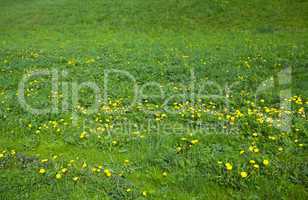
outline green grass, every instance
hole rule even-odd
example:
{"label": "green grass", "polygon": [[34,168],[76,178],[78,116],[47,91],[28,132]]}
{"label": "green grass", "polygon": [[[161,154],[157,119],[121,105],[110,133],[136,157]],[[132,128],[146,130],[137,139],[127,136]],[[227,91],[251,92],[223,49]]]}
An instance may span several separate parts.
{"label": "green grass", "polygon": [[[308,92],[308,2],[301,0],[251,0],[247,1],[233,0],[158,0],[152,1],[130,0],[122,1],[100,0],[85,1],[75,0],[14,1],[0,0],[0,154],[0,199],[219,199],[306,199],[308,195],[307,140],[308,129],[307,116]],[[24,74],[41,69],[68,71],[68,76],[59,75],[59,92],[56,96],[61,110],[64,91],[62,86],[68,83],[69,91],[68,96],[69,104],[66,112],[33,115],[22,108],[18,101],[18,85]],[[165,94],[161,96],[157,87],[148,87],[144,91],[151,98],[141,97],[138,105],[128,108],[134,96],[132,81],[124,76],[110,76],[108,90],[110,102],[97,113],[90,115],[84,114],[72,104],[72,83],[95,82],[103,91],[106,71],[111,69],[126,71],[134,77],[139,88],[150,82],[158,83]],[[43,108],[51,105],[50,91],[51,87],[50,77],[31,78],[28,88],[26,100],[35,106]],[[266,117],[277,118],[283,111],[279,106],[279,89],[291,90],[292,123],[291,132],[282,131],[267,121]],[[210,94],[219,94],[219,89],[207,84],[209,80],[224,88],[232,88],[228,98],[229,107],[221,100],[204,98]],[[167,97],[184,94],[188,97],[186,101],[179,97],[171,100],[169,108],[177,109],[175,103],[183,103],[183,113],[171,114],[161,108]],[[85,89],[80,92],[79,105],[87,109],[93,102],[93,91]],[[286,85],[276,83],[277,74],[287,68],[292,70],[292,81]],[[274,77],[274,87],[263,92],[254,106],[256,91],[264,81]],[[63,168],[69,168],[58,181],[55,176]],[[73,111],[79,115],[75,125],[71,119]],[[249,160],[253,160],[260,166],[259,170],[254,169]],[[103,165],[102,171],[93,173],[91,169]],[[256,145],[260,152],[250,152],[249,147]],[[105,176],[104,169],[112,170],[112,177]],[[225,165],[228,161],[233,167],[232,171],[227,171]],[[240,178],[241,171],[248,172],[248,177]],[[44,175],[37,173],[41,167],[47,170]],[[206,129],[197,128],[200,122],[206,125]],[[85,131],[87,138],[81,139],[80,134]],[[190,97],[193,92],[204,96]],[[263,160],[269,160],[269,165],[264,167]],[[47,163],[41,163],[41,159],[48,159]],[[244,116],[236,115],[238,109]],[[73,177],[79,177],[79,181],[73,181]],[[266,108],[277,108],[268,112]],[[84,161],[88,166],[82,168]],[[246,150],[241,156],[240,150]],[[193,70],[194,78],[190,77]]]}

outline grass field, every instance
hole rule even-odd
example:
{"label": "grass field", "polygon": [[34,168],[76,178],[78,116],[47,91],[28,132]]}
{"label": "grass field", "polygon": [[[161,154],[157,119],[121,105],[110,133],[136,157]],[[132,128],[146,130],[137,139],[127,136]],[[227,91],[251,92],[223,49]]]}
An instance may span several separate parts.
{"label": "grass field", "polygon": [[308,103],[308,1],[302,0],[149,0],[87,0],[0,0],[0,200],[23,199],[164,199],[172,200],[235,199],[308,199],[308,139],[307,107]]}

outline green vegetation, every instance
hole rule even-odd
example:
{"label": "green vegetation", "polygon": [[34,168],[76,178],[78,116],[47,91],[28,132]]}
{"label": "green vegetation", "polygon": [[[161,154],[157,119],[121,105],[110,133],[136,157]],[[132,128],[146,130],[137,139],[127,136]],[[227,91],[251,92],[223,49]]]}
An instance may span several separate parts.
{"label": "green vegetation", "polygon": [[[307,137],[308,133],[307,113],[308,95],[308,2],[304,0],[228,0],[124,0],[93,0],[89,1],[69,0],[0,0],[0,199],[209,199],[308,199]],[[58,80],[52,85],[52,76],[31,76],[27,82],[24,93],[18,94],[22,78],[34,71],[57,72]],[[99,87],[102,97],[98,110],[91,114],[96,95],[93,89],[84,87],[79,90],[74,86],[88,82],[94,83]],[[24,94],[27,103],[36,108],[58,108],[58,112],[49,112],[41,115],[33,114],[23,107],[19,97]],[[51,92],[56,84],[59,90]],[[138,88],[138,94],[134,93],[134,86]]]}

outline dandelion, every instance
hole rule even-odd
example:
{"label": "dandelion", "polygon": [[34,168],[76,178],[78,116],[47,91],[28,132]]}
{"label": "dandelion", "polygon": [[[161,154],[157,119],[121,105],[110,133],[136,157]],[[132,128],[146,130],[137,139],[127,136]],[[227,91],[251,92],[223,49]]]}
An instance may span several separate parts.
{"label": "dandelion", "polygon": [[253,166],[255,169],[259,169],[259,165],[258,164],[254,164]]}
{"label": "dandelion", "polygon": [[192,144],[194,145],[200,142],[196,139],[194,140],[192,140],[191,143]]}
{"label": "dandelion", "polygon": [[75,59],[72,59],[68,61],[67,64],[70,65],[76,65],[76,63],[77,63]]}
{"label": "dandelion", "polygon": [[302,144],[297,145],[300,147],[303,147],[305,145],[301,143]]}
{"label": "dandelion", "polygon": [[147,192],[145,191],[143,191],[142,194],[144,197],[147,197]]}
{"label": "dandelion", "polygon": [[253,146],[249,146],[249,150],[252,152],[254,149],[254,147]]}
{"label": "dandelion", "polygon": [[245,152],[246,151],[242,150],[240,151],[240,155],[244,154]]}
{"label": "dandelion", "polygon": [[270,165],[269,164],[269,160],[265,159],[263,161],[263,165],[266,166]]}
{"label": "dandelion", "polygon": [[69,170],[66,168],[65,168],[61,169],[62,174],[63,173],[65,173]]}
{"label": "dandelion", "polygon": [[128,193],[132,191],[131,187],[130,189],[129,187],[126,191],[127,193],[128,191]]}
{"label": "dandelion", "polygon": [[87,137],[86,132],[82,132],[79,137],[81,138],[79,139],[85,139]]}
{"label": "dandelion", "polygon": [[97,168],[95,167],[93,167],[92,170],[93,173],[97,172]]}
{"label": "dandelion", "polygon": [[39,174],[45,174],[46,172],[47,171],[43,168],[40,168],[39,170]]}
{"label": "dandelion", "polygon": [[56,174],[56,179],[61,179],[62,177],[63,176],[59,173]]}
{"label": "dandelion", "polygon": [[48,162],[48,159],[43,159],[42,158],[41,163],[45,163]]}
{"label": "dandelion", "polygon": [[225,166],[228,171],[231,171],[233,167],[232,164],[228,163],[226,163]]}
{"label": "dandelion", "polygon": [[242,178],[246,178],[248,175],[248,173],[244,171],[240,172],[240,174]]}
{"label": "dandelion", "polygon": [[87,167],[87,163],[85,162],[83,162],[82,167],[82,168],[86,168]]}
{"label": "dandelion", "polygon": [[75,176],[77,177],[73,177],[73,181],[75,181],[75,182],[79,180],[81,178],[79,177]]}
{"label": "dandelion", "polygon": [[2,153],[0,153],[0,158],[3,158],[4,156],[4,154]]}
{"label": "dandelion", "polygon": [[124,165],[128,165],[129,164],[129,160],[125,159],[127,160],[124,160]]}
{"label": "dandelion", "polygon": [[255,164],[255,161],[254,160],[250,160],[249,163],[251,164]]}
{"label": "dandelion", "polygon": [[13,157],[16,153],[16,151],[15,150],[11,150],[11,155],[13,155]]}
{"label": "dandelion", "polygon": [[165,177],[168,175],[167,172],[163,172],[162,175]]}
{"label": "dandelion", "polygon": [[104,173],[107,177],[111,177],[112,174],[109,169],[105,168],[107,169],[104,169]]}

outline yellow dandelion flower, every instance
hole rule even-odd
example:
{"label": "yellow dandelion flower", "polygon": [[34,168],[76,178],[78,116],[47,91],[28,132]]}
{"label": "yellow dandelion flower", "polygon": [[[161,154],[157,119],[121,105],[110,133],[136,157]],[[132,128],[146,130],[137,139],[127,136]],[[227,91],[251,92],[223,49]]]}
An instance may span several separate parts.
{"label": "yellow dandelion flower", "polygon": [[97,168],[93,167],[92,170],[93,174],[94,173],[97,171]]}
{"label": "yellow dandelion flower", "polygon": [[107,169],[104,169],[104,174],[108,177],[110,177],[112,174],[109,169],[105,168]]}
{"label": "yellow dandelion flower", "polygon": [[82,132],[79,137],[81,138],[79,139],[85,139],[87,136],[86,132]]}
{"label": "yellow dandelion flower", "polygon": [[47,171],[43,168],[40,168],[39,171],[40,174],[45,174],[46,172]]}
{"label": "yellow dandelion flower", "polygon": [[143,191],[142,194],[144,197],[147,197],[147,192],[145,191]]}
{"label": "yellow dandelion flower", "polygon": [[85,162],[83,162],[82,167],[82,168],[86,168],[87,167],[87,163]]}
{"label": "yellow dandelion flower", "polygon": [[253,146],[249,146],[249,151],[253,151],[254,149],[254,147]]}
{"label": "yellow dandelion flower", "polygon": [[246,178],[248,175],[248,173],[244,171],[240,172],[240,174],[242,178]]}
{"label": "yellow dandelion flower", "polygon": [[240,151],[240,155],[244,154],[245,152],[246,151],[242,150]]}
{"label": "yellow dandelion flower", "polygon": [[269,160],[265,159],[263,161],[263,165],[266,166],[270,165],[269,164]]}
{"label": "yellow dandelion flower", "polygon": [[250,160],[249,163],[251,164],[255,164],[255,161],[254,160]]}
{"label": "yellow dandelion flower", "polygon": [[162,175],[165,177],[168,175],[167,172],[163,172]]}
{"label": "yellow dandelion flower", "polygon": [[56,179],[61,179],[62,177],[63,176],[59,173],[56,174]]}
{"label": "yellow dandelion flower", "polygon": [[258,164],[254,164],[253,166],[255,169],[259,169],[259,165]]}
{"label": "yellow dandelion flower", "polygon": [[228,163],[226,163],[225,166],[228,171],[231,171],[233,168],[232,164]]}
{"label": "yellow dandelion flower", "polygon": [[127,160],[124,160],[124,165],[128,165],[129,164],[129,160],[125,159]]}
{"label": "yellow dandelion flower", "polygon": [[65,173],[69,170],[66,168],[62,168],[61,171],[63,173]]}
{"label": "yellow dandelion flower", "polygon": [[15,150],[11,150],[11,155],[13,155],[13,157],[16,153],[16,151]]}
{"label": "yellow dandelion flower", "polygon": [[73,177],[73,181],[75,181],[75,182],[79,180],[81,178],[79,177]]}
{"label": "yellow dandelion flower", "polygon": [[199,140],[195,139],[196,140],[192,140],[191,143],[191,144],[195,145],[195,144],[199,143]]}

